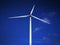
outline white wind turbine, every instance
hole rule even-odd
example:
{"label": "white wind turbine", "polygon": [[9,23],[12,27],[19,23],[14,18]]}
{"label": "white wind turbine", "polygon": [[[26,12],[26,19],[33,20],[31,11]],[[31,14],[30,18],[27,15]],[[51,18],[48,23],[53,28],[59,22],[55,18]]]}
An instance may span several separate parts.
{"label": "white wind turbine", "polygon": [[19,16],[9,17],[9,19],[18,18],[23,18],[30,17],[30,19],[29,22],[30,20],[29,27],[29,45],[32,45],[32,18],[34,18],[45,23],[50,24],[48,21],[44,20],[32,15],[33,11],[35,7],[35,6],[34,4],[30,13],[30,14],[22,16]]}

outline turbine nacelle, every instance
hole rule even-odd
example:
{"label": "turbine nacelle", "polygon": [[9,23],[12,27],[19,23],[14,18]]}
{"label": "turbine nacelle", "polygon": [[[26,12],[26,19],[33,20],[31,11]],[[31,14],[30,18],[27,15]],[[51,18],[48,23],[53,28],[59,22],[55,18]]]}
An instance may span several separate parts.
{"label": "turbine nacelle", "polygon": [[32,17],[32,15],[29,15],[29,17]]}
{"label": "turbine nacelle", "polygon": [[10,19],[13,18],[22,18],[31,17],[36,19],[45,23],[49,24],[51,23],[47,21],[39,18],[35,16],[32,15],[33,11],[34,11],[35,5],[33,5],[33,7],[29,15],[19,16],[9,17]]}
{"label": "turbine nacelle", "polygon": [[[30,28],[30,32],[29,36],[30,34],[29,41],[29,45],[32,45],[32,19],[33,17],[34,18],[45,23],[49,24],[51,23],[47,21],[39,18],[35,16],[32,15],[33,11],[35,7],[35,5],[33,5],[33,7],[29,15],[19,16],[9,17],[9,19],[16,18],[23,18],[30,17],[30,26],[29,24]],[[32,17],[32,18],[31,18],[31,17]]]}

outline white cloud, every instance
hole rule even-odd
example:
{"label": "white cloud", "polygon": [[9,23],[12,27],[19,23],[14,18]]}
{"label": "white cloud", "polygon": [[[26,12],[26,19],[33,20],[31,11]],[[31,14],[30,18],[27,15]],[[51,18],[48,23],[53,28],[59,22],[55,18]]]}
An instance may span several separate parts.
{"label": "white cloud", "polygon": [[44,18],[44,20],[50,23],[50,20],[46,18]]}
{"label": "white cloud", "polygon": [[60,36],[58,33],[53,33],[52,35],[57,37]]}
{"label": "white cloud", "polygon": [[58,37],[60,35],[57,33],[48,33],[48,36],[52,36],[50,35]]}
{"label": "white cloud", "polygon": [[52,35],[57,36],[59,35],[55,33]]}
{"label": "white cloud", "polygon": [[49,38],[47,37],[43,37],[41,38],[37,41],[34,42],[38,43],[45,42],[46,44],[49,40]]}
{"label": "white cloud", "polygon": [[56,12],[50,12],[49,11],[48,16],[52,17],[56,15]]}
{"label": "white cloud", "polygon": [[55,43],[60,45],[60,42],[57,42]]}
{"label": "white cloud", "polygon": [[41,28],[41,27],[36,27],[34,31],[32,32],[36,32],[42,29]]}
{"label": "white cloud", "polygon": [[42,40],[48,40],[48,38],[47,37],[43,37]]}

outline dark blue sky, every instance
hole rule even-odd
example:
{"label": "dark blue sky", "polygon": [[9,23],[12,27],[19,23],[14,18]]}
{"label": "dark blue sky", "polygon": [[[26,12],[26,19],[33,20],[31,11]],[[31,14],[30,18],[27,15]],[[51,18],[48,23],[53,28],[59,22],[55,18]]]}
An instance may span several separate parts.
{"label": "dark blue sky", "polygon": [[49,25],[37,20],[33,18],[32,17],[32,21],[33,27],[32,26],[33,30],[32,29],[33,33],[33,45],[60,45],[60,1],[58,0],[48,0],[50,1],[46,0],[45,1],[43,0],[0,0],[0,45],[28,45],[29,41],[29,16],[28,18],[14,19],[8,19],[8,17],[12,16],[16,16],[21,15],[19,16],[29,14],[31,10],[33,5],[35,4],[35,8],[33,14],[34,15],[40,18],[44,19],[48,19],[48,22],[49,20],[51,24],[49,24]]}

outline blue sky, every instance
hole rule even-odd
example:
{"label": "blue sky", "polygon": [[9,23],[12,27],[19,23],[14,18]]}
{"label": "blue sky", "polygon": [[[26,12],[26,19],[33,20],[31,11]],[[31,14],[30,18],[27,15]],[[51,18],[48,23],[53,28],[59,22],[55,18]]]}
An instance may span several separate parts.
{"label": "blue sky", "polygon": [[60,2],[59,4],[60,1],[56,0],[48,0],[50,1],[46,0],[45,1],[43,0],[0,0],[0,45],[28,45],[29,43],[29,17],[25,18],[17,19],[8,19],[8,17],[13,16],[19,16],[29,14],[31,10],[33,5],[35,4],[35,8],[33,14],[34,15],[38,17],[44,19],[48,19],[46,20],[50,21],[51,24],[47,25],[49,24],[44,23],[33,18],[32,19],[33,28],[32,26],[33,36],[33,45],[60,45]]}

